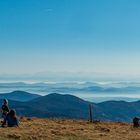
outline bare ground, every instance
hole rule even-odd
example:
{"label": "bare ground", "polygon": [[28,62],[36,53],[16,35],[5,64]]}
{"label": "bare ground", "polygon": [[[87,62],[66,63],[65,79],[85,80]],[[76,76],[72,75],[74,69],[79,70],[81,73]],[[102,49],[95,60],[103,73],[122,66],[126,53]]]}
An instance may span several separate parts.
{"label": "bare ground", "polygon": [[74,120],[51,119],[36,119],[38,118],[30,119],[22,118],[20,122],[20,127],[18,128],[0,128],[0,140],[11,140],[15,139],[20,140],[140,140],[140,128],[133,128],[132,125],[124,123],[103,122],[95,123],[89,123],[88,121]]}

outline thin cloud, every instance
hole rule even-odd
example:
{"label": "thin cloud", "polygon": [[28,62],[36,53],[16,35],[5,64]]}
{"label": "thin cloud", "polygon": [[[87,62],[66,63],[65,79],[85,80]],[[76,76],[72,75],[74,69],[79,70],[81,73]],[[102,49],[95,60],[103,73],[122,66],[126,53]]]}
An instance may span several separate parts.
{"label": "thin cloud", "polygon": [[54,10],[50,8],[43,10],[46,12],[52,12]]}

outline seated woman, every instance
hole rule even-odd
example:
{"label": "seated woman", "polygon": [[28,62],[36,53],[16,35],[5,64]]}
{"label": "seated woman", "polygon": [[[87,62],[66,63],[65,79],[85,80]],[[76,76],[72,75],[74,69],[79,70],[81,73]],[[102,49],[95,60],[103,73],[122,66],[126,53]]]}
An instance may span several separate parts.
{"label": "seated woman", "polygon": [[4,120],[3,124],[2,125],[3,128],[7,123],[8,128],[9,127],[18,127],[19,126],[19,122],[17,117],[16,116],[16,111],[14,110],[10,110],[10,112],[9,112]]}

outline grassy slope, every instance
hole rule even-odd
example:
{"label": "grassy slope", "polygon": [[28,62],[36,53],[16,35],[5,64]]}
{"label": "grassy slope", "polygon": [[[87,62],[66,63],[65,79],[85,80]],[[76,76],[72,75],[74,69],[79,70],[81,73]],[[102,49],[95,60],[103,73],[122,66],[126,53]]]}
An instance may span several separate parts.
{"label": "grassy slope", "polygon": [[0,128],[0,140],[10,140],[14,139],[29,140],[139,140],[140,138],[140,129],[133,129],[131,125],[123,123],[110,123],[104,122],[93,124],[85,121],[67,120],[54,120],[48,119],[50,120],[38,119],[34,119],[28,120],[24,118],[24,119],[21,120],[20,128]]}

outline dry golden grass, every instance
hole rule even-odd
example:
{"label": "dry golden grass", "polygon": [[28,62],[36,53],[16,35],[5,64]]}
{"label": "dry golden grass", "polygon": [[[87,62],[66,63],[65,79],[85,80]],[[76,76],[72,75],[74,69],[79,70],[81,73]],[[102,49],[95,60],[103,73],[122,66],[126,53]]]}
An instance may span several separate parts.
{"label": "dry golden grass", "polygon": [[30,119],[22,118],[19,128],[0,128],[0,140],[11,140],[15,139],[20,140],[140,140],[140,129],[134,129],[131,125],[124,123],[114,123],[108,122],[94,123],[90,123],[86,121],[75,120],[45,119],[39,119],[33,118],[35,119]]}

